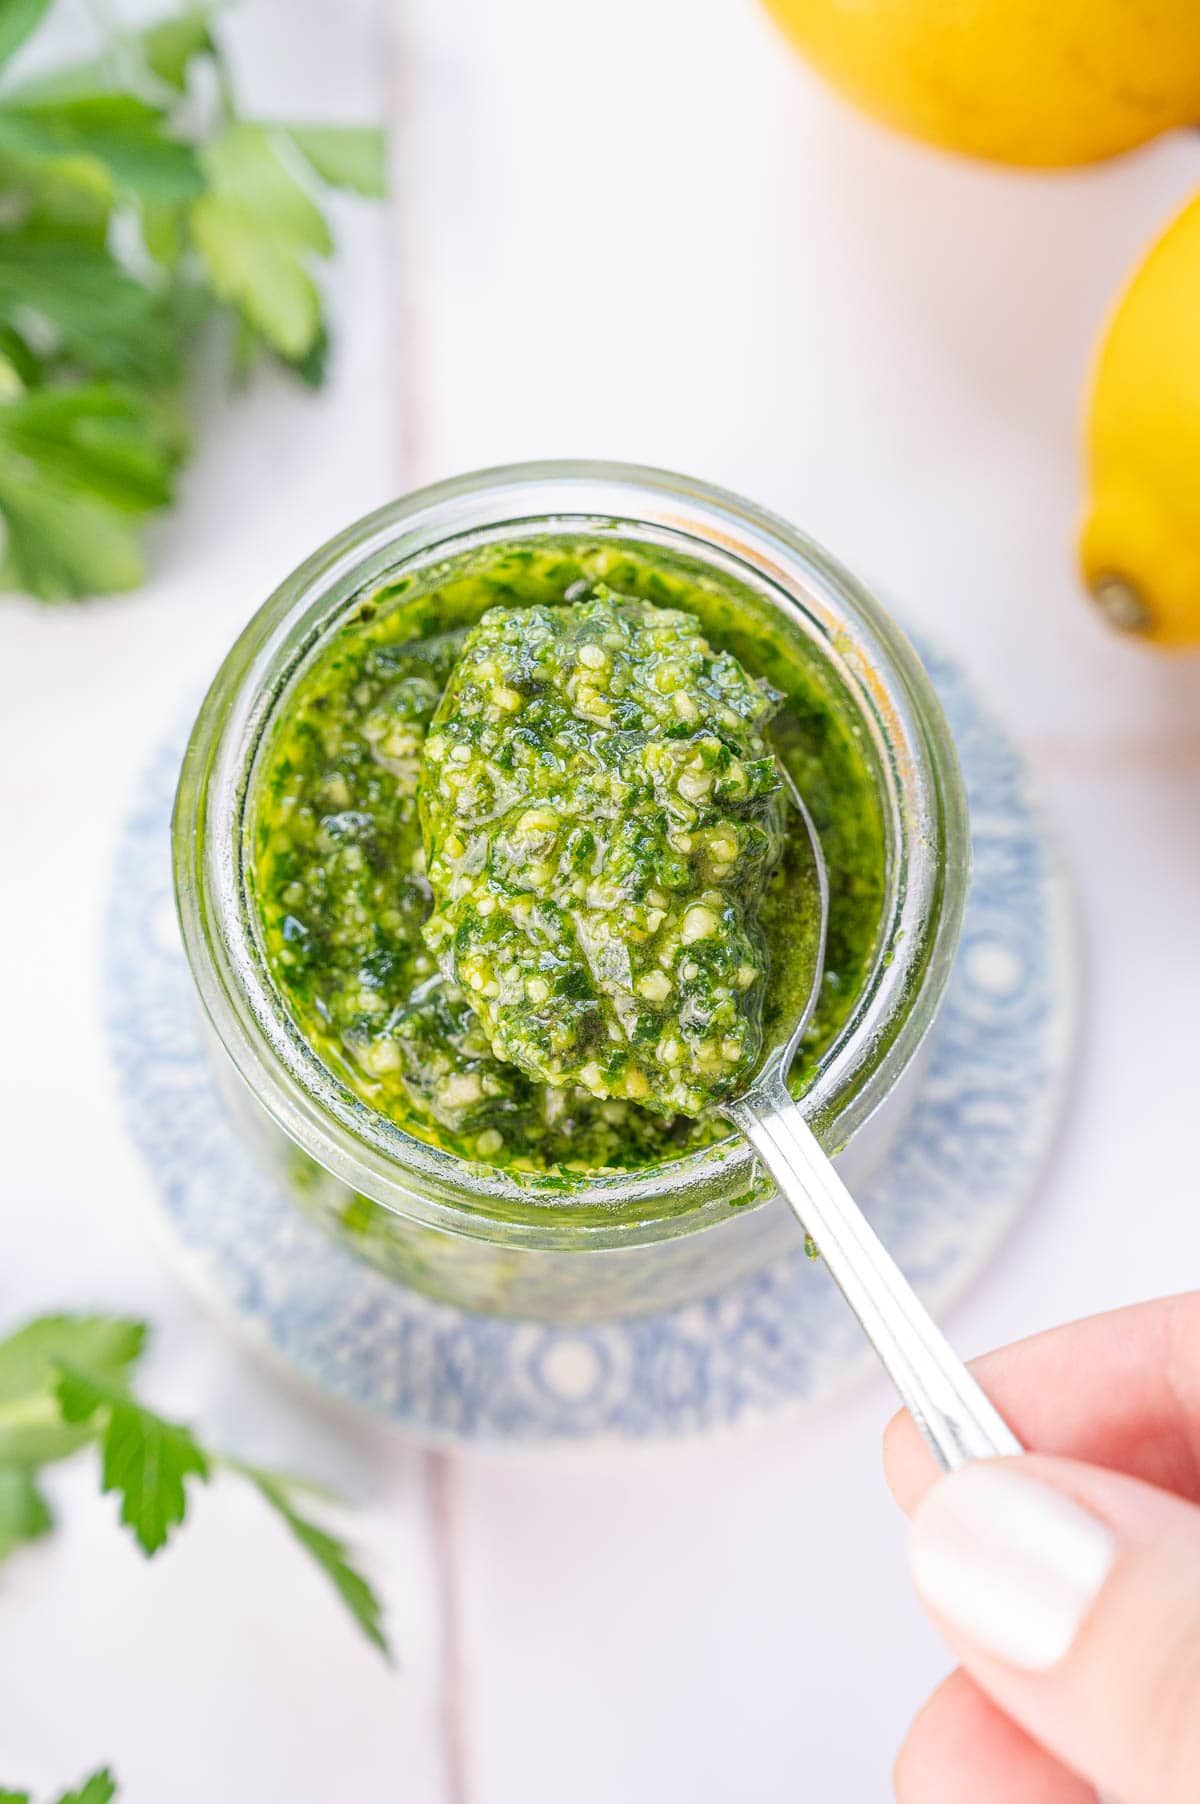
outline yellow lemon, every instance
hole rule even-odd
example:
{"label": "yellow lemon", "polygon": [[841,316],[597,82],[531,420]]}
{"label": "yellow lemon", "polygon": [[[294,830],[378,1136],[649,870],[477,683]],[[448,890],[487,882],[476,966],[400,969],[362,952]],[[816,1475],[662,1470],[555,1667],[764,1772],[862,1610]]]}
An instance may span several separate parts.
{"label": "yellow lemon", "polygon": [[1089,588],[1112,623],[1169,645],[1200,644],[1200,197],[1196,197],[1157,242],[1121,299],[1101,346],[1088,406],[1086,433],[1090,506],[1081,531],[1080,556]]}
{"label": "yellow lemon", "polygon": [[940,147],[1010,164],[1052,166],[1088,163],[1129,149],[1175,127],[1200,120],[1200,0],[766,0],[769,9],[801,52],[836,89],[881,121]]}

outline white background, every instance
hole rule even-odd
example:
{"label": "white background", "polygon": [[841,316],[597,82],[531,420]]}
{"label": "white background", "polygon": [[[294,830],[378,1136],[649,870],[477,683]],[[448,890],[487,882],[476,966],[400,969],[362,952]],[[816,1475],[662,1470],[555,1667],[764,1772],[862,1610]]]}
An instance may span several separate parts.
{"label": "white background", "polygon": [[142,1226],[149,1185],[120,1122],[99,1021],[98,938],[115,834],[139,765],[252,609],[315,542],[401,488],[488,461],[569,453],[661,462],[740,488],[812,530],[962,657],[1025,740],[1078,884],[1087,996],[1076,1083],[1053,1163],[1023,1224],[948,1324],[968,1353],[1070,1316],[1198,1282],[1200,1231],[1194,1144],[1200,975],[1200,663],[1164,660],[1107,638],[1072,577],[1079,401],[1091,344],[1123,272],[1200,179],[1200,140],[1183,138],[1097,172],[1040,179],[972,167],[893,139],[842,108],[795,61],[751,0],[611,0],[603,8],[521,0],[247,0],[231,25],[247,95],[275,116],[394,121],[395,195],[391,211],[340,203],[334,376],[319,400],[272,378],[236,403],[209,377],[200,447],[179,512],[155,534],[153,582],[142,596],[76,611],[5,602],[0,617],[0,1116],[4,1137],[0,1320],[63,1304],[139,1310],[157,1323],[153,1394],[236,1447],[332,1478],[356,1500],[351,1528],[387,1598],[402,1669],[386,1672],[279,1531],[231,1484],[202,1496],[179,1544],[147,1567],[117,1529],[85,1463],[54,1482],[63,1531],[0,1577],[0,1784],[51,1786],[111,1760],[128,1804],[580,1804],[884,1799],[903,1727],[947,1661],[908,1591],[901,1527],[879,1477],[879,1433],[892,1405],[882,1380],[823,1413],[742,1438],[626,1455],[434,1456],[343,1418],[247,1362],[184,1292]]}

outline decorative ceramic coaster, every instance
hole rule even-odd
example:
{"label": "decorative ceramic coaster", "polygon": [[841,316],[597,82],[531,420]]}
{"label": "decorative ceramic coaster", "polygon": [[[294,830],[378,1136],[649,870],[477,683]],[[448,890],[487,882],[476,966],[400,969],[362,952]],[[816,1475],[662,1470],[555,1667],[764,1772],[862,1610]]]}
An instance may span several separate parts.
{"label": "decorative ceramic coaster", "polygon": [[[159,1214],[190,1279],[247,1333],[325,1390],[424,1438],[542,1444],[593,1439],[639,1440],[728,1427],[828,1395],[871,1366],[861,1333],[824,1269],[800,1251],[705,1301],[660,1314],[582,1328],[518,1322],[460,1312],[395,1286],[325,1237],[253,1164],[226,1117],[200,1043],[198,1010],[176,929],[169,869],[169,814],[183,747],[182,734],[158,750],[140,787],[120,844],[107,930],[105,981],[111,1046],[131,1132],[152,1172]],[[1076,982],[1071,912],[1054,853],[1028,794],[1026,766],[1004,731],[985,713],[958,668],[925,645],[921,653],[946,710],[960,752],[971,808],[975,866],[961,949],[923,1070],[913,1113],[861,1201],[878,1231],[929,1306],[943,1309],[979,1271],[1029,1195],[1055,1130],[1069,1065]]]}

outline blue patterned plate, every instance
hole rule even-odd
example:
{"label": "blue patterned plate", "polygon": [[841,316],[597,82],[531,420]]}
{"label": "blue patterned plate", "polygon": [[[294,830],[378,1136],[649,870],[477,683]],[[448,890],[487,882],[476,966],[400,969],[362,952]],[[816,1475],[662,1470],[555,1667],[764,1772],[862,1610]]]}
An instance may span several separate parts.
{"label": "blue patterned plate", "polygon": [[[159,1213],[191,1280],[254,1338],[319,1386],[424,1438],[540,1444],[591,1439],[642,1440],[730,1426],[827,1396],[870,1367],[861,1334],[824,1269],[798,1252],[710,1299],[662,1314],[581,1329],[469,1315],[398,1288],[324,1237],[249,1161],[226,1117],[200,1046],[198,1012],[176,929],[169,873],[169,814],[183,736],[160,748],[142,783],[120,844],[108,922],[105,975],[110,1040],[130,1129],[153,1174]],[[1024,762],[953,664],[924,646],[921,652],[949,717],[964,767],[973,827],[975,874],[960,953],[909,1121],[861,1202],[927,1303],[944,1309],[985,1263],[1031,1191],[1056,1125],[1069,1064],[1076,984],[1071,917],[1061,873],[1029,795]]]}

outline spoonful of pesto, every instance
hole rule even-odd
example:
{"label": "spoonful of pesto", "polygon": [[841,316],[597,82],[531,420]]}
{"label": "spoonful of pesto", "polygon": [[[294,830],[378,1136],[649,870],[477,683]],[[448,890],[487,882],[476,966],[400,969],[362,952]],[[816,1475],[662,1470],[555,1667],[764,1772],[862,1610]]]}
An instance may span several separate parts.
{"label": "spoonful of pesto", "polygon": [[[582,583],[560,605],[491,609],[468,634],[425,738],[419,800],[433,910],[424,935],[444,974],[467,994],[496,1056],[551,1086],[573,1086],[665,1114],[723,1113],[748,1140],[824,1258],[942,1464],[1020,1450],[1015,1438],[941,1335],[853,1201],[789,1093],[787,1077],[821,983],[827,902],[824,860],[811,819],[773,752],[766,729],[780,699],[727,652],[711,648],[693,615]],[[769,961],[758,912],[769,883],[785,883],[790,931]]]}

